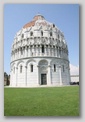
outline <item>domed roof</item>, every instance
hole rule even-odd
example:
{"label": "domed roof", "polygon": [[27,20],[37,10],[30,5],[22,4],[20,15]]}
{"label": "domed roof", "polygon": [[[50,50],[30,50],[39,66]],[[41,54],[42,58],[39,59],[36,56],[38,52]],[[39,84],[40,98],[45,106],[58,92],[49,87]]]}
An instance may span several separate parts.
{"label": "domed roof", "polygon": [[[38,14],[34,16],[32,20],[32,21],[29,22],[22,27],[22,29],[17,32],[14,38],[13,45],[19,42],[20,44],[21,42],[21,40],[30,40],[26,43],[29,45],[34,45],[38,44],[37,45],[43,44],[47,45],[45,44],[50,45],[59,46],[63,48],[66,48],[67,44],[63,33],[59,28],[58,29],[56,25],[47,21],[41,14]],[[25,43],[22,44],[25,45]]]}
{"label": "domed roof", "polygon": [[23,28],[27,28],[35,25],[35,22],[38,20],[44,20],[45,19],[42,15],[38,14],[35,16],[34,16],[32,21],[30,22],[29,22],[23,26]]}

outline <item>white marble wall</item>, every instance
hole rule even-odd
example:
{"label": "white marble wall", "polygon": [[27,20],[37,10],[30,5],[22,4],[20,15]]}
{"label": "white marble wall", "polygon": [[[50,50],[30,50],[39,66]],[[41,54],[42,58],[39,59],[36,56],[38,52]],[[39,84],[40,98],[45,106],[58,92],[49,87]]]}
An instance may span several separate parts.
{"label": "white marble wall", "polygon": [[[51,58],[52,59],[48,58],[44,58],[44,57],[41,59],[39,58],[29,59],[29,60],[27,59],[15,61],[17,62],[14,65],[12,62],[11,67],[12,67],[11,74],[11,78],[10,85],[13,86],[39,86],[41,83],[41,73],[46,73],[47,75],[47,85],[68,85],[70,81],[70,74],[67,72],[69,72],[68,61],[66,60],[59,59],[55,58],[54,60]],[[47,61],[48,63],[47,65],[43,64],[44,65],[39,65],[39,62],[42,60],[43,61]],[[30,65],[33,64],[33,72],[30,71]],[[54,63],[56,66],[56,72],[54,72]],[[20,67],[22,64],[22,73],[20,73]],[[15,74],[13,70],[15,66],[16,67],[15,70]],[[64,73],[63,70],[63,64],[64,66]],[[46,69],[44,70],[42,72],[42,69]],[[60,73],[60,69],[61,67],[61,71]]]}
{"label": "white marble wall", "polygon": [[[27,28],[23,28],[15,35],[14,40],[12,45],[11,58],[11,78],[10,85],[13,86],[39,86],[41,83],[41,73],[43,73],[43,72],[47,74],[47,85],[59,85],[66,84],[68,85],[70,81],[69,63],[68,56],[68,49],[67,44],[65,40],[65,38],[63,34],[54,24],[50,23],[43,18],[43,20],[42,21],[42,17],[36,21],[34,26],[29,27]],[[46,64],[48,65],[39,65],[39,62],[42,60],[49,62]],[[33,72],[30,72],[30,65],[33,64]],[[54,63],[56,66],[56,72],[53,71],[53,67]],[[20,67],[22,64],[22,73],[20,73]],[[43,54],[42,47],[43,45],[44,47],[44,52]],[[65,71],[63,73],[63,64],[64,66]],[[32,35],[31,36],[31,31],[34,34]],[[44,23],[44,24],[41,23],[45,22]],[[15,72],[14,70],[15,67]]]}

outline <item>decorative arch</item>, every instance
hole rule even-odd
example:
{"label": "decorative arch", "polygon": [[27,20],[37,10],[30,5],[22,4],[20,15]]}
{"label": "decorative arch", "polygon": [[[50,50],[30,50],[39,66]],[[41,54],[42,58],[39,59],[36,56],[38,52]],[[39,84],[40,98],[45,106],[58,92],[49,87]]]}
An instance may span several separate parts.
{"label": "decorative arch", "polygon": [[[28,63],[33,62],[37,62],[33,59],[28,60],[26,63],[26,67],[28,64]],[[33,64],[34,63],[32,63],[32,64]]]}
{"label": "decorative arch", "polygon": [[43,59],[39,61],[38,64],[39,65],[48,65],[48,61],[45,59]]}
{"label": "decorative arch", "polygon": [[19,61],[17,64],[17,68],[20,63],[24,63],[24,61]]}
{"label": "decorative arch", "polygon": [[13,68],[13,66],[17,66],[16,65],[14,62],[12,65],[11,63],[11,68]]}
{"label": "decorative arch", "polygon": [[52,59],[50,63],[50,65],[54,64],[58,64],[60,62],[57,58],[57,61],[56,59]]}

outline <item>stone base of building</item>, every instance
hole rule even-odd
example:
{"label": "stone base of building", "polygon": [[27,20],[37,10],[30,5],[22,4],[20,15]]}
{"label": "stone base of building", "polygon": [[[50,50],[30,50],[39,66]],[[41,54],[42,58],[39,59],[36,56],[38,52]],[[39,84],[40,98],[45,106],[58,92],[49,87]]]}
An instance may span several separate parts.
{"label": "stone base of building", "polygon": [[50,87],[59,87],[72,86],[69,84],[67,85],[37,85],[25,86],[5,86],[3,87],[10,88],[37,88]]}

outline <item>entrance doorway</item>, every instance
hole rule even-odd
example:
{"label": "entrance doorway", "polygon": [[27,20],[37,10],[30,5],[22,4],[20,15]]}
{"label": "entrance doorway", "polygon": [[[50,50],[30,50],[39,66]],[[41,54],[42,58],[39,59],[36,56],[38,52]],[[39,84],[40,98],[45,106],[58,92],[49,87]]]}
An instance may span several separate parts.
{"label": "entrance doorway", "polygon": [[47,75],[45,74],[41,74],[41,85],[46,85],[47,83]]}

